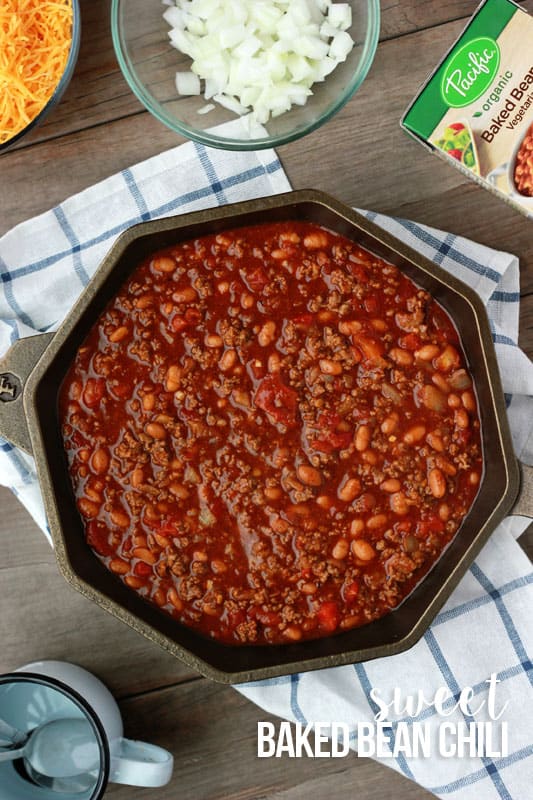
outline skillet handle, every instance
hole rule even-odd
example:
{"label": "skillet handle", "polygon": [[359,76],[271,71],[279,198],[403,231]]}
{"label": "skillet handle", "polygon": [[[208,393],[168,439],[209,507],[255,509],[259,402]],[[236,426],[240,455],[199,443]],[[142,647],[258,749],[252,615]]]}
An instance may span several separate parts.
{"label": "skillet handle", "polygon": [[54,333],[46,333],[17,340],[0,361],[0,435],[13,444],[31,454],[32,448],[23,401],[24,386],[30,374],[53,337]]}
{"label": "skillet handle", "polygon": [[519,461],[519,467],[521,475],[521,481],[520,490],[516,501],[510,513],[514,515],[524,516],[533,519],[533,467]]}

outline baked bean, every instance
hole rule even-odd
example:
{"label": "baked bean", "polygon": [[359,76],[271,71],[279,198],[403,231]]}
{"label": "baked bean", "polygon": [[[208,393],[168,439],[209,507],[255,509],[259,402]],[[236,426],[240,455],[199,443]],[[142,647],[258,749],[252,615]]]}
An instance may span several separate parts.
{"label": "baked bean", "polygon": [[142,406],[145,411],[150,411],[154,409],[156,401],[156,396],[152,393],[148,393],[142,397]]}
{"label": "baked bean", "polygon": [[337,560],[341,560],[347,557],[349,549],[349,544],[347,540],[340,538],[336,543],[332,551],[332,557]]}
{"label": "baked bean", "polygon": [[398,348],[392,348],[389,352],[390,358],[396,363],[402,366],[410,366],[413,362],[413,355],[409,351]]}
{"label": "baked bean", "polygon": [[328,375],[339,375],[343,372],[342,366],[340,363],[331,359],[319,359],[319,367],[321,372]]}
{"label": "baked bean", "polygon": [[283,634],[286,638],[292,641],[297,641],[301,640],[302,636],[302,632],[300,628],[294,625],[289,625],[284,629]]}
{"label": "baked bean", "polygon": [[82,497],[77,500],[77,505],[80,512],[85,518],[89,519],[93,519],[98,515],[99,511],[99,505],[96,503],[84,497]]}
{"label": "baked bean", "polygon": [[370,561],[375,557],[376,553],[374,549],[370,543],[365,540],[361,539],[356,539],[351,542],[351,550],[354,556],[362,561]]}
{"label": "baked bean", "polygon": [[364,529],[365,525],[362,519],[357,518],[352,520],[350,528],[350,532],[352,536],[359,536]]}
{"label": "baked bean", "polygon": [[357,497],[361,490],[361,481],[357,478],[347,478],[339,487],[337,494],[339,498],[345,502],[351,502]]}
{"label": "baked bean", "polygon": [[316,502],[322,509],[329,510],[334,506],[334,502],[332,498],[328,495],[320,495],[316,498]]}
{"label": "baked bean", "polygon": [[266,487],[264,491],[265,497],[269,500],[276,500],[280,498],[283,494],[281,489],[277,487]]}
{"label": "baked bean", "polygon": [[429,471],[428,478],[428,483],[431,493],[436,498],[442,498],[446,492],[446,481],[442,471],[438,468],[434,468]]}
{"label": "baked bean", "polygon": [[141,578],[141,577],[133,575],[126,575],[124,579],[125,584],[133,589],[139,589],[146,586],[146,581]]}
{"label": "baked bean", "polygon": [[473,392],[469,391],[462,392],[461,398],[463,405],[467,412],[474,414],[477,409],[475,398]]}
{"label": "baked bean", "polygon": [[177,303],[190,303],[197,299],[197,294],[195,290],[192,286],[188,286],[174,292],[171,298]]}
{"label": "baked bean", "polygon": [[207,347],[214,348],[223,347],[223,339],[217,334],[208,334],[205,340]]}
{"label": "baked bean", "polygon": [[112,572],[116,574],[124,575],[129,572],[130,566],[128,562],[122,559],[118,558],[112,558],[109,563],[109,567]]}
{"label": "baked bean", "polygon": [[235,350],[231,349],[227,349],[223,353],[219,362],[219,367],[223,372],[227,371],[233,367],[236,361],[236,354]]}
{"label": "baked bean", "polygon": [[395,514],[400,515],[406,515],[409,511],[409,505],[406,497],[404,493],[399,491],[391,495],[390,501],[390,505],[391,509]]}
{"label": "baked bean", "polygon": [[98,448],[94,453],[91,460],[91,467],[93,471],[97,474],[103,474],[107,471],[109,464],[109,457],[107,451],[103,448]]}
{"label": "baked bean", "polygon": [[435,359],[435,367],[442,372],[448,372],[459,367],[461,360],[460,356],[456,348],[452,345],[448,344],[439,357]]}
{"label": "baked bean", "polygon": [[451,373],[448,377],[448,383],[454,390],[459,391],[463,391],[468,389],[472,386],[472,382],[470,377],[465,369],[458,369]]}
{"label": "baked bean", "polygon": [[130,523],[130,519],[127,513],[118,509],[113,509],[110,513],[110,518],[114,525],[121,528],[125,528],[129,527]]}
{"label": "baked bean", "polygon": [[468,477],[469,482],[472,486],[476,486],[478,485],[480,481],[480,476],[478,472],[472,471],[469,475],[469,479]]}
{"label": "baked bean", "polygon": [[136,308],[143,310],[151,306],[154,301],[153,296],[149,294],[146,294],[136,298],[135,303]]}
{"label": "baked bean", "polygon": [[451,476],[455,476],[457,473],[457,468],[449,461],[445,458],[439,454],[436,459],[436,464],[446,475]]}
{"label": "baked bean", "polygon": [[313,250],[318,249],[322,249],[327,247],[328,241],[326,234],[319,232],[309,234],[304,237],[303,243],[306,248]]}
{"label": "baked bean", "polygon": [[378,455],[374,450],[368,449],[361,454],[362,461],[366,463],[370,464],[374,466],[378,463]]}
{"label": "baked bean", "polygon": [[385,418],[385,419],[381,425],[382,432],[388,435],[394,432],[398,426],[399,420],[399,415],[394,412],[394,413]]}
{"label": "baked bean", "polygon": [[152,599],[159,607],[163,607],[167,603],[166,595],[163,589],[159,588],[152,594]]}
{"label": "baked bean", "polygon": [[268,372],[272,374],[280,372],[281,366],[281,358],[278,353],[274,352],[268,358]]}
{"label": "baked bean", "polygon": [[427,344],[420,348],[419,350],[415,351],[415,356],[418,360],[427,361],[432,361],[435,357],[439,355],[440,349],[437,345],[431,344]]}
{"label": "baked bean", "polygon": [[415,425],[408,429],[408,430],[403,437],[403,441],[407,444],[411,445],[415,444],[419,442],[423,439],[426,434],[426,429],[424,425]]}
{"label": "baked bean", "polygon": [[129,332],[127,326],[121,326],[116,328],[109,334],[108,338],[110,342],[115,343],[121,342],[127,336]]}
{"label": "baked bean", "polygon": [[338,325],[339,332],[345,335],[352,335],[356,334],[360,331],[362,327],[361,323],[357,320],[342,320]]}
{"label": "baked bean", "polygon": [[370,443],[371,436],[370,429],[367,425],[363,424],[364,425],[360,425],[356,432],[355,439],[355,447],[358,452],[362,452],[367,449]]}
{"label": "baked bean", "polygon": [[457,395],[453,393],[448,396],[447,404],[448,403],[449,408],[455,409],[459,408],[461,405],[461,401],[458,395]]}
{"label": "baked bean", "polygon": [[441,503],[439,506],[438,513],[440,519],[444,522],[448,521],[451,515],[451,511],[449,505],[445,503]]}
{"label": "baked bean", "polygon": [[243,293],[240,300],[241,306],[245,309],[250,309],[254,306],[255,302],[254,297],[247,293]]}
{"label": "baked bean", "polygon": [[183,602],[179,596],[176,588],[172,587],[168,589],[167,596],[168,600],[171,604],[178,612],[182,611],[184,606]]}
{"label": "baked bean", "polygon": [[146,563],[151,565],[155,564],[158,559],[156,555],[149,549],[145,547],[137,547],[133,549],[132,555],[136,558]]}
{"label": "baked bean", "polygon": [[169,487],[169,491],[179,499],[187,499],[189,496],[189,492],[187,488],[181,484],[176,482],[172,482]]}
{"label": "baked bean", "polygon": [[389,478],[391,479],[387,479],[380,484],[380,488],[384,491],[390,493],[395,493],[399,491],[401,487],[401,484],[399,480],[394,478]]}
{"label": "baked bean", "polygon": [[176,263],[174,259],[166,256],[162,256],[153,259],[151,263],[153,269],[159,272],[165,273],[169,273],[173,272],[176,268]]}
{"label": "baked bean", "polygon": [[427,443],[435,450],[441,453],[444,452],[445,448],[444,443],[442,437],[438,434],[434,432],[427,433],[426,439]]}
{"label": "baked bean", "polygon": [[306,485],[316,487],[320,486],[322,482],[322,477],[320,471],[309,465],[303,464],[298,466],[297,471],[298,478]]}
{"label": "baked bean", "polygon": [[182,371],[179,366],[175,365],[171,365],[167,371],[166,378],[165,387],[168,392],[176,392],[179,388],[181,384]]}
{"label": "baked bean", "polygon": [[377,514],[367,519],[366,525],[369,530],[375,530],[381,527],[383,527],[387,524],[388,518],[386,514]]}
{"label": "baked bean", "polygon": [[431,376],[431,380],[438,389],[445,394],[448,394],[450,391],[450,386],[448,382],[444,376],[440,373],[436,372]]}
{"label": "baked bean", "polygon": [[155,439],[161,440],[166,438],[166,431],[164,427],[159,423],[155,422],[151,422],[146,425],[145,431],[148,435]]}
{"label": "baked bean", "polygon": [[258,341],[261,346],[265,347],[269,345],[274,341],[275,337],[276,326],[274,321],[270,320],[264,324],[259,332],[258,337]]}
{"label": "baked bean", "polygon": [[440,414],[444,413],[447,407],[447,400],[445,394],[439,390],[436,386],[429,384],[425,384],[418,393],[418,397],[425,407]]}
{"label": "baked bean", "polygon": [[465,429],[469,427],[470,423],[469,416],[466,410],[462,408],[457,408],[454,413],[454,420],[455,424],[458,428]]}

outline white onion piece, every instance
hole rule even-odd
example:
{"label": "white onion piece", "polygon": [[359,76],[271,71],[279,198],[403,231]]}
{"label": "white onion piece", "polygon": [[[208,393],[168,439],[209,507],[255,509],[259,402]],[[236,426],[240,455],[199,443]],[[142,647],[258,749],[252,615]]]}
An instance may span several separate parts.
{"label": "white onion piece", "polygon": [[336,3],[329,6],[328,13],[328,22],[334,27],[344,31],[352,25],[352,14],[350,5],[347,3]]}
{"label": "white onion piece", "polygon": [[209,103],[204,105],[199,109],[197,110],[197,114],[202,115],[206,114],[215,109],[216,108],[215,104],[211,103]]}
{"label": "white onion piece", "polygon": [[201,92],[200,81],[199,77],[191,71],[177,71],[175,78],[176,89],[180,95],[186,95],[190,96],[195,95],[200,95]]}
{"label": "white onion piece", "polygon": [[[344,60],[355,44],[347,30],[351,24],[351,7],[346,3],[336,3],[331,0],[174,0],[175,5],[167,7],[163,16],[171,28],[169,35],[171,45],[192,59],[190,72],[177,72],[176,85],[180,94],[203,94],[206,101],[212,100],[237,115],[246,115],[246,124],[250,131],[287,111],[294,105],[304,105],[312,92],[312,85],[323,80]],[[198,113],[207,114],[213,103],[207,103]]]}

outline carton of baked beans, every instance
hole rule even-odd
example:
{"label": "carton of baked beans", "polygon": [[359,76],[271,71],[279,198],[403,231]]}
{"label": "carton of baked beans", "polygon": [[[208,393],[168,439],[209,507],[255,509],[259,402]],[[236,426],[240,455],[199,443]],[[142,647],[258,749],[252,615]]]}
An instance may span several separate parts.
{"label": "carton of baked beans", "polygon": [[426,82],[402,118],[402,127],[416,139],[480,184],[497,194],[529,217],[533,217],[533,17],[511,0],[484,0],[461,35]]}

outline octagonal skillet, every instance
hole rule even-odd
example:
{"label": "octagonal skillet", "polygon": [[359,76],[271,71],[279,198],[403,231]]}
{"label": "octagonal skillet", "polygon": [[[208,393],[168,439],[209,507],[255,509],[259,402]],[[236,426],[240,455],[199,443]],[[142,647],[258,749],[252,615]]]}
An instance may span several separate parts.
{"label": "octagonal skillet", "polygon": [[[135,225],[120,236],[56,334],[44,334],[16,342],[0,366],[0,431],[3,436],[34,455],[58,562],[64,577],[80,592],[207,677],[227,684],[334,666],[400,653],[417,642],[499,522],[511,511],[531,516],[533,469],[522,467],[522,491],[519,465],[514,457],[496,359],[485,309],[474,291],[346,206],[321,193],[305,190]],[[201,636],[142,599],[105,568],[86,543],[83,526],[69,478],[58,418],[58,391],[67,370],[96,319],[139,263],[154,251],[185,240],[241,226],[293,219],[313,221],[354,240],[399,268],[445,307],[457,325],[473,378],[479,402],[485,470],[475,502],[457,534],[433,568],[396,610],[365,626],[326,638],[285,645],[232,647]]]}

